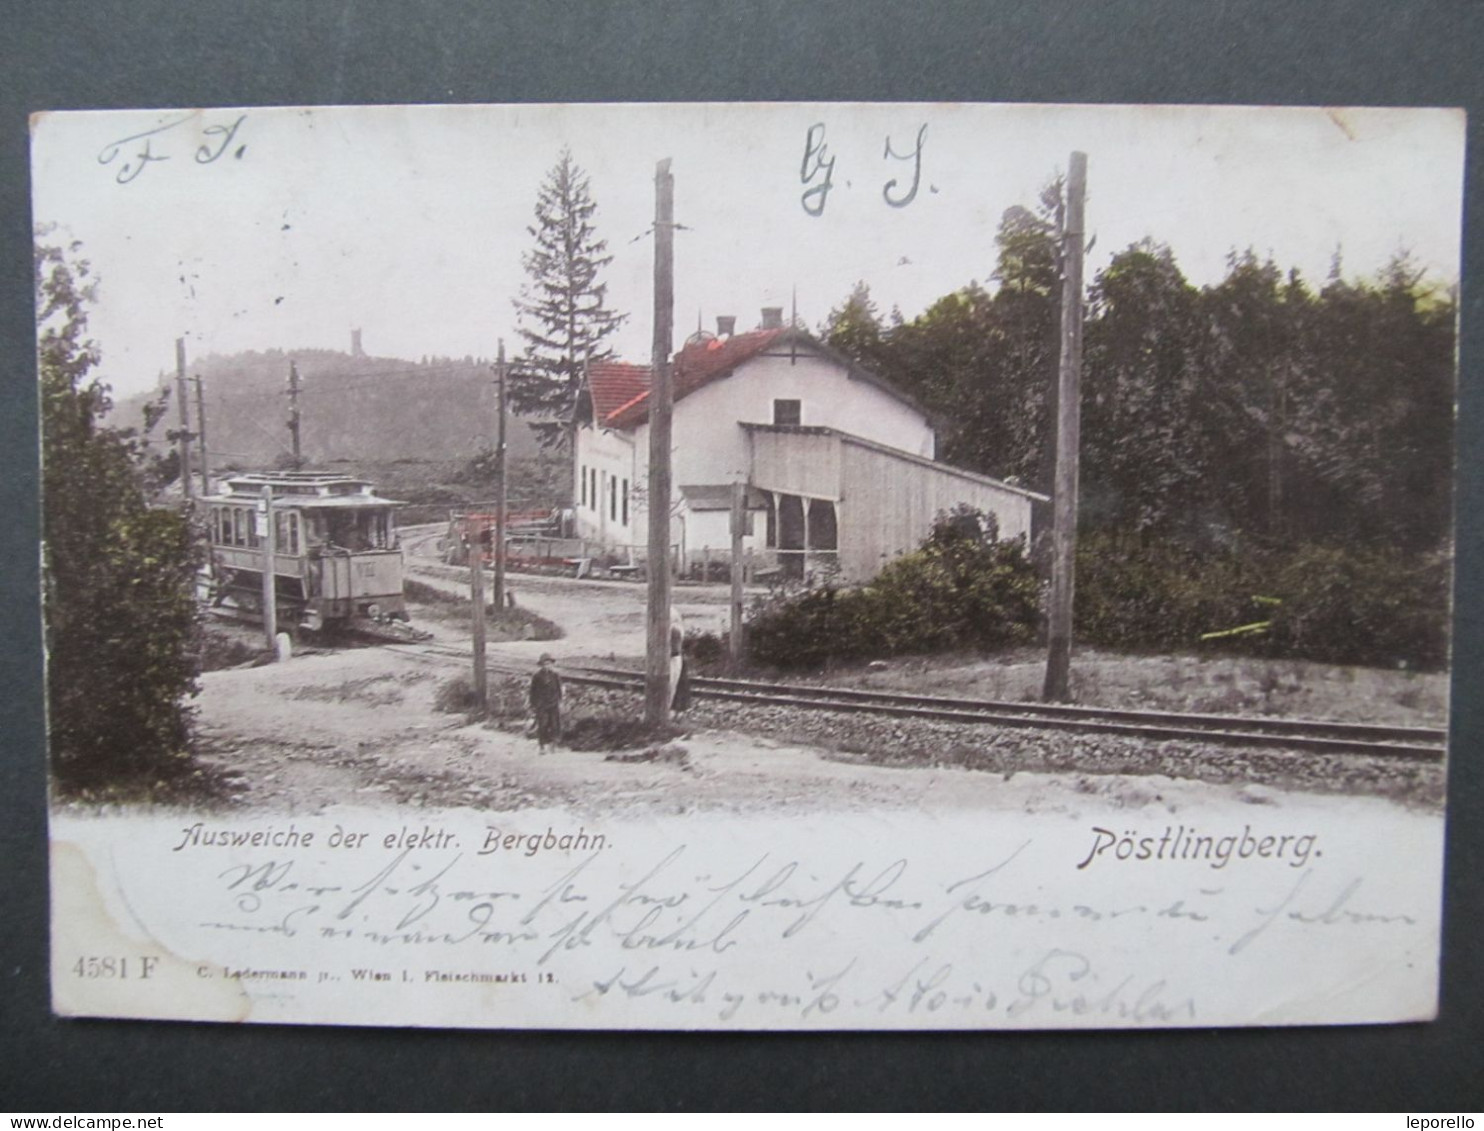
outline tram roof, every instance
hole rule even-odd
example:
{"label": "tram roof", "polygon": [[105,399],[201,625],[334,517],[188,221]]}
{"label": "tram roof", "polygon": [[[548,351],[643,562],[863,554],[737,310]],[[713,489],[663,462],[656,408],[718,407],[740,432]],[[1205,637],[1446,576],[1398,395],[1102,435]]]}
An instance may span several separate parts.
{"label": "tram roof", "polygon": [[275,472],[271,473],[243,473],[227,477],[224,492],[204,497],[203,501],[222,503],[242,503],[261,500],[263,487],[271,488],[274,504],[320,507],[349,508],[375,506],[401,506],[402,502],[378,496],[371,481],[354,475],[311,472]]}

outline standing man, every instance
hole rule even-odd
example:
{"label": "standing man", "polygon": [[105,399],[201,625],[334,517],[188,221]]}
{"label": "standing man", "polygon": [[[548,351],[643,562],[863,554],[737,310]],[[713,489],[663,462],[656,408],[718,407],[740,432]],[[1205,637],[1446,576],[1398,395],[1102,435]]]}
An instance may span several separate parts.
{"label": "standing man", "polygon": [[669,672],[670,706],[672,712],[682,712],[688,708],[690,699],[690,686],[689,675],[683,654],[684,640],[684,623],[682,615],[672,605],[669,641]]}
{"label": "standing man", "polygon": [[561,734],[561,710],[562,688],[561,681],[554,669],[554,659],[548,652],[539,657],[538,668],[531,681],[528,696],[536,721],[539,754],[546,753],[548,745],[559,741]]}

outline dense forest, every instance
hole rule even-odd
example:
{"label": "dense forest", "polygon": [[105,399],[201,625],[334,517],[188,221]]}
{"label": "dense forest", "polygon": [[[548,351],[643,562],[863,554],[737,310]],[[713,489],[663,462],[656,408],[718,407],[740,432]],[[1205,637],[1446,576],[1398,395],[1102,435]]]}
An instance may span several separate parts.
{"label": "dense forest", "polygon": [[[1222,280],[1200,288],[1185,279],[1172,249],[1146,240],[1119,251],[1089,282],[1085,310],[1077,619],[1079,639],[1128,647],[1185,647],[1210,631],[1270,620],[1241,647],[1312,658],[1434,666],[1445,662],[1453,452],[1455,295],[1399,254],[1373,279],[1346,278],[1339,253],[1321,285],[1250,251],[1232,251]],[[1049,494],[1053,477],[1059,311],[1057,188],[1052,186],[1035,209],[1010,208],[1001,221],[992,289],[974,282],[941,298],[915,319],[881,315],[863,282],[829,316],[820,332],[830,344],[914,396],[938,419],[941,459]]]}
{"label": "dense forest", "polygon": [[[1247,538],[1381,544],[1416,550],[1440,545],[1449,534],[1454,384],[1455,299],[1399,255],[1373,280],[1345,279],[1337,256],[1329,278],[1320,287],[1250,251],[1232,253],[1222,281],[1199,289],[1185,280],[1172,249],[1146,241],[1123,249],[1092,279],[1088,290],[1083,383],[1082,528],[1202,544]],[[1059,312],[1057,241],[1051,216],[1013,207],[1001,221],[993,293],[975,282],[942,298],[912,321],[879,316],[863,283],[831,314],[823,330],[826,340],[914,396],[937,416],[943,430],[940,455],[951,462],[1048,493],[1051,484]]]}

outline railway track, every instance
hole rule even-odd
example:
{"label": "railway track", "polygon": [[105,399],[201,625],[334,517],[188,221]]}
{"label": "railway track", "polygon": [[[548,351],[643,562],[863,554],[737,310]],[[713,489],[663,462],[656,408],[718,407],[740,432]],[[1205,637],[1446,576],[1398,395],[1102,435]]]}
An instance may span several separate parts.
{"label": "railway track", "polygon": [[[1025,702],[1005,702],[730,679],[696,678],[691,683],[695,697],[753,705],[872,714],[911,719],[1128,736],[1157,741],[1186,741],[1425,761],[1443,760],[1447,732],[1435,728],[1101,708]],[[563,669],[562,677],[570,683],[636,692],[643,690],[643,673],[614,668],[580,667]],[[437,662],[468,662],[470,653],[446,645],[425,644],[383,644],[389,650],[431,658]],[[512,675],[528,675],[529,663],[503,663],[491,656],[489,670]]]}
{"label": "railway track", "polygon": [[[1320,721],[1112,709],[1053,704],[991,701],[740,680],[699,678],[692,681],[694,696],[760,705],[874,714],[928,720],[1121,735],[1157,740],[1176,740],[1291,749],[1325,753],[1358,754],[1436,762],[1444,757],[1446,734],[1442,729]],[[615,669],[591,668],[565,675],[567,679],[636,689],[643,686],[642,674]]]}

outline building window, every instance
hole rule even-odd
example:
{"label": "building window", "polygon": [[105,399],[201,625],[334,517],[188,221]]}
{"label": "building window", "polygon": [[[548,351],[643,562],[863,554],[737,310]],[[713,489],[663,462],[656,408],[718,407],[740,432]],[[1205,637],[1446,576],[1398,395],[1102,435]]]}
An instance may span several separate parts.
{"label": "building window", "polygon": [[629,479],[622,479],[622,497],[621,508],[622,518],[621,522],[624,527],[628,527],[630,521],[629,506]]}
{"label": "building window", "polygon": [[617,477],[609,476],[609,489],[610,493],[609,504],[609,514],[610,520],[617,520],[618,514],[618,481]]}
{"label": "building window", "polygon": [[595,512],[600,511],[601,507],[598,488],[598,470],[594,468],[589,471],[590,477],[590,506]]}
{"label": "building window", "polygon": [[801,401],[797,399],[775,399],[773,403],[773,424],[778,425],[801,425]]}
{"label": "building window", "polygon": [[580,472],[580,494],[581,500],[580,505],[584,507],[588,506],[588,472],[587,467],[583,465]]}

